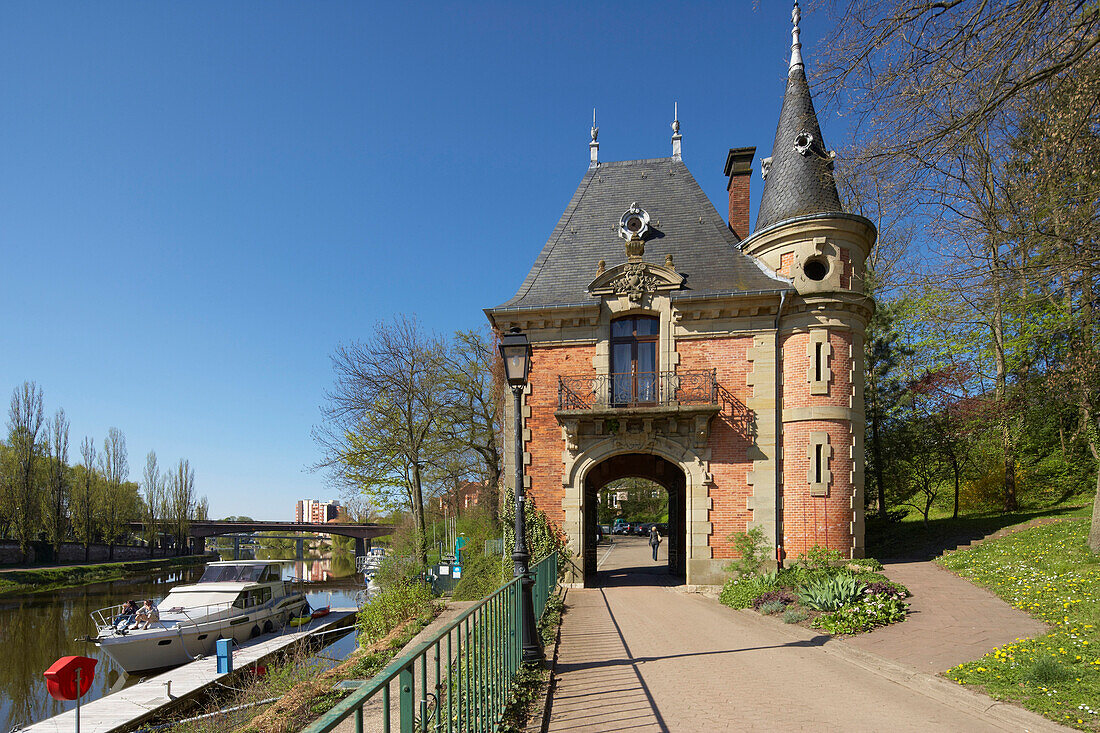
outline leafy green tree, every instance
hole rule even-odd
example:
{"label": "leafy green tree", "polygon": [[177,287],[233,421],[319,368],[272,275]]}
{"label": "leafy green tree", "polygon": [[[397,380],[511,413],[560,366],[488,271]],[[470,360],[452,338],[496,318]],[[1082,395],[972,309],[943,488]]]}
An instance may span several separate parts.
{"label": "leafy green tree", "polygon": [[189,460],[180,458],[176,468],[169,474],[167,488],[167,500],[168,512],[166,516],[173,529],[177,554],[183,554],[187,548],[188,529],[196,511],[196,498],[194,485],[195,475],[190,465]]}
{"label": "leafy green tree", "polygon": [[115,546],[125,532],[131,507],[124,485],[128,479],[129,468],[125,436],[118,428],[111,427],[104,441],[103,450],[99,457],[99,471],[103,481],[103,489],[97,515],[100,521],[100,527],[103,537],[109,548],[109,559],[113,561]]}
{"label": "leafy green tree", "polygon": [[25,559],[31,543],[40,527],[42,498],[41,475],[41,459],[43,447],[39,439],[44,423],[42,391],[34,382],[25,382],[14,390],[9,409],[9,443],[12,460],[9,495],[13,503],[11,514],[13,527]]}
{"label": "leafy green tree", "polygon": [[69,424],[63,409],[58,409],[53,419],[47,422],[47,435],[45,463],[46,485],[45,510],[44,514],[46,534],[53,547],[55,555],[59,552],[61,544],[69,532],[70,492],[70,470],[68,464],[69,436]]}
{"label": "leafy green tree", "polygon": [[97,471],[97,454],[95,442],[91,437],[84,437],[81,446],[81,463],[75,468],[71,506],[73,531],[77,539],[85,548],[85,562],[90,558],[90,544],[94,542],[96,530],[96,512],[101,503],[100,495],[101,487],[100,477]]}
{"label": "leafy green tree", "polygon": [[150,451],[147,455],[143,476],[142,485],[144,504],[144,515],[142,519],[145,526],[144,532],[145,538],[148,543],[150,558],[154,555],[160,529],[159,524],[165,518],[159,513],[164,503],[164,495],[167,477],[161,474],[155,451]]}
{"label": "leafy green tree", "polygon": [[867,496],[875,496],[878,516],[885,521],[887,517],[887,476],[893,478],[897,475],[893,468],[896,453],[891,437],[899,420],[900,400],[903,388],[896,370],[900,358],[909,351],[899,340],[901,335],[895,326],[896,302],[884,301],[879,303],[868,326],[864,342],[865,397],[866,422],[864,442],[867,450],[867,475],[870,490]]}

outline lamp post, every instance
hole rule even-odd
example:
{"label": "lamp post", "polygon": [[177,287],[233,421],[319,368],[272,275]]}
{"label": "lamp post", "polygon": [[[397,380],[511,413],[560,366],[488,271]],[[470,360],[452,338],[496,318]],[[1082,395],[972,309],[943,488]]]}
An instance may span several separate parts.
{"label": "lamp post", "polygon": [[530,556],[526,544],[521,397],[526,384],[531,363],[531,347],[527,338],[517,327],[502,336],[499,349],[503,359],[506,379],[513,392],[515,483],[514,493],[515,515],[515,544],[512,556],[514,563],[514,577],[522,578],[520,586],[521,604],[519,621],[521,634],[522,658],[525,663],[534,663],[543,659],[543,652],[538,636],[534,612],[532,591],[534,580],[529,571]]}

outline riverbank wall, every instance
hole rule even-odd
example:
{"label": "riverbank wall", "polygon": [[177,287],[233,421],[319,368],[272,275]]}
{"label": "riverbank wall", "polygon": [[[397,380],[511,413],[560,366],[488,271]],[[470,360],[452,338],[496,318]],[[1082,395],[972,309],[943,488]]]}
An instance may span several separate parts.
{"label": "riverbank wall", "polygon": [[84,544],[72,542],[63,542],[56,555],[51,544],[44,542],[34,542],[29,546],[26,563],[18,542],[14,540],[0,540],[0,569],[31,568],[37,565],[70,565],[143,560],[178,557],[176,548],[155,548],[152,556],[148,546],[140,545],[115,545],[114,556],[111,560],[109,545],[96,543],[89,546],[86,558]]}

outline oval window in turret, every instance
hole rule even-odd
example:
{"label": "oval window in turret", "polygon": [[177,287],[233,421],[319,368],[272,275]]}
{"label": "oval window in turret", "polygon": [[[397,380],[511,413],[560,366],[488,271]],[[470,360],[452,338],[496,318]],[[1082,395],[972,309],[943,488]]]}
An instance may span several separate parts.
{"label": "oval window in turret", "polygon": [[811,258],[806,261],[803,267],[803,272],[808,279],[816,281],[821,281],[827,276],[829,268],[827,262],[821,258]]}

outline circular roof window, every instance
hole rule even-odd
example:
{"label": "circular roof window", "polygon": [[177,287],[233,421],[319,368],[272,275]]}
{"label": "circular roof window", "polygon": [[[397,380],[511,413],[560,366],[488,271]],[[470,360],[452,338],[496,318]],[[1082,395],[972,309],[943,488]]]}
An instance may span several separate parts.
{"label": "circular roof window", "polygon": [[619,223],[619,233],[624,239],[642,238],[647,231],[650,220],[650,215],[635,202],[631,206],[622,216]]}

